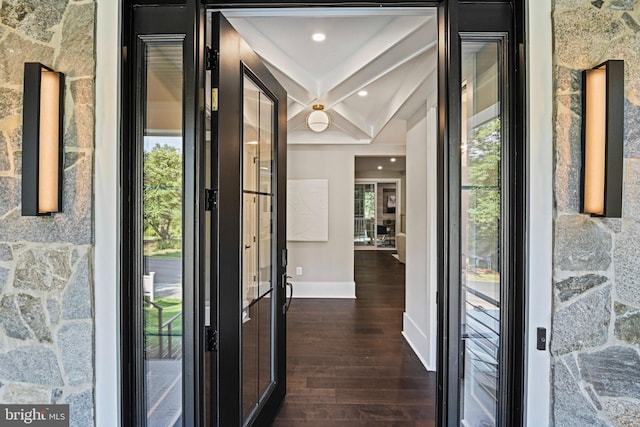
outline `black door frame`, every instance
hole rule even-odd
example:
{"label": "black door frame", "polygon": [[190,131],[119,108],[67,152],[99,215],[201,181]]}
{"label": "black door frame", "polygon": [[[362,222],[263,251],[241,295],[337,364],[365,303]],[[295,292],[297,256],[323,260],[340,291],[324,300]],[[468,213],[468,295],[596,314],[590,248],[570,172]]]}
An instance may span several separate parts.
{"label": "black door frame", "polygon": [[[163,22],[180,28],[169,32],[185,33],[185,82],[185,105],[194,107],[185,111],[185,138],[204,140],[204,110],[198,96],[204,89],[204,13],[206,7],[221,9],[256,7],[437,7],[439,27],[438,103],[438,230],[446,230],[438,234],[438,391],[437,425],[456,426],[459,418],[457,385],[460,354],[451,343],[458,339],[459,332],[449,327],[460,321],[459,294],[446,285],[460,281],[459,238],[459,179],[458,175],[460,114],[459,106],[460,50],[458,35],[461,29],[466,30],[470,22],[461,18],[460,13],[466,8],[481,8],[499,4],[507,4],[514,15],[508,29],[512,35],[510,49],[510,90],[514,147],[509,154],[514,182],[510,189],[510,233],[516,245],[511,246],[510,282],[516,284],[506,295],[514,309],[506,313],[510,352],[502,351],[510,370],[500,383],[509,388],[500,390],[506,411],[501,411],[500,426],[523,426],[525,358],[526,213],[525,52],[524,0],[456,0],[424,1],[382,0],[377,1],[353,0],[344,3],[333,0],[317,0],[307,3],[291,0],[233,1],[192,0],[123,0],[122,12],[121,155],[121,262],[122,426],[144,425],[142,407],[137,397],[142,383],[141,341],[135,332],[141,323],[141,312],[130,302],[142,299],[139,275],[143,268],[134,256],[142,250],[138,243],[127,238],[140,230],[134,219],[139,212],[139,197],[135,185],[140,182],[136,166],[139,159],[135,154],[136,126],[130,114],[139,114],[132,102],[140,97],[136,82],[136,26],[143,22],[152,26]],[[185,193],[185,207],[188,201],[193,208],[184,215],[193,215],[192,239],[184,245],[193,248],[191,255],[185,254],[184,266],[200,266],[187,274],[185,269],[185,296],[192,295],[184,300],[185,314],[204,304],[204,287],[194,286],[204,277],[202,264],[198,258],[203,251],[203,242],[195,232],[197,226],[203,229],[204,209],[204,188],[195,187],[196,182],[203,182],[204,157],[197,147],[192,159],[184,159],[194,180],[189,183],[185,173],[185,188],[197,188],[199,193]],[[203,409],[195,396],[204,396],[203,339],[191,339],[184,344],[191,354],[184,361],[185,371],[184,420],[194,420],[194,425],[202,425]],[[185,317],[185,329],[193,332],[193,337],[204,337],[202,314],[197,322]],[[183,10],[183,15],[175,15],[176,8]]]}

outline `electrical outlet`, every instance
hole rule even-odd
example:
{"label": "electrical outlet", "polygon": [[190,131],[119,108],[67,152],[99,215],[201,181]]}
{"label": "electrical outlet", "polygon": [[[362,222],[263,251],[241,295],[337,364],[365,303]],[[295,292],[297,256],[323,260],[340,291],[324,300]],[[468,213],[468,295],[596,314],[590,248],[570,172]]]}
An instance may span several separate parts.
{"label": "electrical outlet", "polygon": [[296,267],[296,275],[301,276],[303,273],[302,267]]}

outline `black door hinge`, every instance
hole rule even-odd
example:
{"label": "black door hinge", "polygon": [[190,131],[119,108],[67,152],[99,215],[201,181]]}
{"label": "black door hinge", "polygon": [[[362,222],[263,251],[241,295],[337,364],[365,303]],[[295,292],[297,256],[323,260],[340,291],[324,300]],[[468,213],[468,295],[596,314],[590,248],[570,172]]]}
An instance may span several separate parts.
{"label": "black door hinge", "polygon": [[205,343],[206,351],[211,352],[217,352],[217,331],[213,329],[214,328],[210,326],[206,326],[205,329]]}
{"label": "black door hinge", "polygon": [[212,211],[216,209],[217,209],[217,190],[205,189],[205,210],[208,211]]}
{"label": "black door hinge", "polygon": [[219,56],[219,54],[218,50],[212,49],[209,46],[205,47],[205,52],[206,70],[213,70],[218,68]]}

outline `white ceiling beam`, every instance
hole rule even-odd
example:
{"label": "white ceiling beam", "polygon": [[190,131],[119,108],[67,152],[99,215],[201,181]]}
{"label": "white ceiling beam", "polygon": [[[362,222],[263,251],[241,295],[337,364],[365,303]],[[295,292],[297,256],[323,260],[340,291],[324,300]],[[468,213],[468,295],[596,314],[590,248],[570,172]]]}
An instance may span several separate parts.
{"label": "white ceiling beam", "polygon": [[329,113],[332,121],[332,125],[340,129],[354,138],[358,140],[371,140],[372,136],[367,133],[354,124],[337,111],[334,110]]}
{"label": "white ceiling beam", "polygon": [[306,117],[308,113],[305,109],[299,111],[299,112],[288,118],[287,125],[288,129],[301,129],[306,128]]}
{"label": "white ceiling beam", "polygon": [[298,64],[296,60],[288,55],[274,43],[261,31],[246,18],[230,19],[231,24],[243,37],[254,51],[263,58],[268,56],[270,64],[281,70],[287,70],[286,73],[289,77],[303,87],[310,88],[317,88],[316,81]]}
{"label": "white ceiling beam", "polygon": [[[379,121],[366,120],[357,116],[358,112],[349,110],[342,102],[361,89],[389,75],[411,61],[419,60],[423,56],[428,56],[430,61],[436,64],[437,41],[426,44],[425,41],[430,33],[435,37],[434,24],[427,27],[422,27],[400,43],[400,46],[384,53],[379,57],[343,82],[337,87],[318,100],[313,102],[323,104],[327,109],[339,114],[373,139],[383,126],[396,114],[394,110],[389,116],[388,112],[384,114],[385,119],[381,126]],[[423,69],[418,77],[418,83],[429,75]],[[387,109],[392,108],[392,104],[385,102],[384,104]],[[402,80],[406,81],[408,77],[403,76]]]}
{"label": "white ceiling beam", "polygon": [[315,145],[342,145],[365,144],[370,144],[371,139],[360,140],[352,137],[338,130],[329,130],[321,133],[317,133],[308,131],[292,131],[287,133],[287,143],[290,145],[302,144]]}
{"label": "white ceiling beam", "polygon": [[386,75],[429,50],[437,50],[437,27],[431,23],[426,23],[391,48],[382,53],[369,63],[361,65],[360,69],[352,74],[336,86],[329,90],[320,97],[321,103],[330,108],[368,85]]}
{"label": "white ceiling beam", "polygon": [[269,70],[283,87],[284,87],[287,92],[287,96],[302,106],[305,107],[315,99],[315,95],[309,91],[286,73],[266,59],[261,57],[261,58]]}
{"label": "white ceiling beam", "polygon": [[373,115],[364,115],[351,103],[342,101],[332,107],[331,111],[337,112],[373,138],[375,137],[391,118],[397,116],[397,111],[421,84],[435,69],[437,62],[437,49],[429,49],[419,56],[382,76],[376,81],[375,85],[393,85],[392,96],[376,103],[378,114]]}
{"label": "white ceiling beam", "polygon": [[294,101],[288,103],[287,114],[287,118],[289,122],[295,117],[301,113],[302,113],[306,112],[306,108],[298,103]]}
{"label": "white ceiling beam", "polygon": [[412,95],[398,110],[395,116],[410,117],[407,120],[407,128],[410,129],[421,120],[426,117],[427,110],[432,105],[427,105],[431,95],[437,92],[437,73],[435,69],[429,76]]}
{"label": "white ceiling beam", "polygon": [[[347,60],[342,62],[339,66],[322,76],[319,85],[320,93],[323,93],[338,85],[360,70],[367,64],[371,63],[410,36],[418,31],[430,22],[432,18],[427,18],[426,22],[424,16],[399,16],[392,20],[364,45],[358,48]],[[432,40],[423,39],[422,44],[429,44]],[[407,54],[411,53],[407,50]]]}
{"label": "white ceiling beam", "polygon": [[[350,121],[335,111],[331,111],[330,113],[331,121],[331,128],[333,131],[337,130],[341,131],[357,141],[371,141],[371,136],[364,132]],[[307,111],[305,110],[288,119],[288,130],[293,131],[309,131],[306,127],[306,121]],[[323,134],[328,132],[324,131]]]}
{"label": "white ceiling beam", "polygon": [[397,113],[402,107],[413,95],[429,78],[436,70],[437,65],[436,56],[436,51],[434,50],[421,61],[419,66],[414,67],[411,71],[412,76],[407,76],[403,83],[396,92],[394,97],[386,105],[386,109],[381,109],[377,119],[373,121],[373,125],[374,129],[372,135],[377,135],[380,131]]}

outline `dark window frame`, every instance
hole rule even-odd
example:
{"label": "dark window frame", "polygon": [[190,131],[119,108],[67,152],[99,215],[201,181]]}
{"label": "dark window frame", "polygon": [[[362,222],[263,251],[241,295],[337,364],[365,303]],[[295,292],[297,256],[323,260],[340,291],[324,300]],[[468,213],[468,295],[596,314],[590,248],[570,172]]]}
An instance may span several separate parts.
{"label": "dark window frame", "polygon": [[[203,82],[202,57],[197,29],[202,20],[201,7],[190,2],[153,2],[159,7],[143,7],[145,2],[124,1],[122,6],[121,73],[120,184],[121,190],[120,259],[121,411],[121,426],[146,426],[146,418],[143,388],[144,382],[144,346],[142,334],[143,316],[141,305],[134,302],[143,300],[142,285],[142,244],[141,239],[142,219],[142,154],[140,137],[143,133],[144,101],[144,49],[145,42],[183,40],[183,70],[184,76],[183,99],[183,134],[184,144],[201,140],[204,135],[202,113],[196,101]],[[196,192],[203,157],[196,143],[196,150],[184,150],[183,203],[183,310],[188,313],[189,308],[200,304],[202,292],[196,288],[204,269],[198,259],[202,243],[194,231],[202,227],[203,209],[197,202],[203,198]],[[190,371],[194,374],[185,376],[183,392],[183,418],[200,424],[200,401],[194,397],[203,394],[202,368],[203,364],[202,340],[193,338],[203,336],[192,316],[184,316],[183,330],[195,332],[185,335],[183,343],[183,371]]]}

